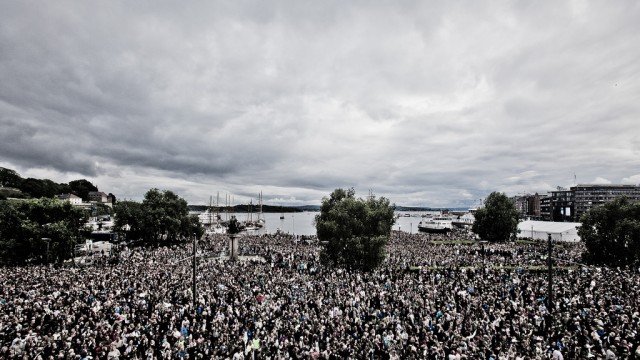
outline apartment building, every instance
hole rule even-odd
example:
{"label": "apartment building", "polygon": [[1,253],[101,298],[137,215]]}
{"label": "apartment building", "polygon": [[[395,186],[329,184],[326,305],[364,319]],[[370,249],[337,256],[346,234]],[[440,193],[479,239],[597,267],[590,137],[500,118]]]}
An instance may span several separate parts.
{"label": "apartment building", "polygon": [[610,184],[598,185],[592,185],[578,185],[570,188],[573,193],[575,218],[578,219],[586,212],[593,207],[597,206],[622,196],[625,196],[634,201],[640,201],[640,186],[634,185],[614,185]]}

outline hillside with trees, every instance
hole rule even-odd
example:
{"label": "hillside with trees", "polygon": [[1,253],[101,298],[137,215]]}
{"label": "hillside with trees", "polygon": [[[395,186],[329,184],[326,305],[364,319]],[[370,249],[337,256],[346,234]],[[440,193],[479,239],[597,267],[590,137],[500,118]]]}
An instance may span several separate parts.
{"label": "hillside with trees", "polygon": [[86,179],[73,180],[68,183],[57,183],[49,179],[23,178],[14,170],[0,167],[0,200],[8,198],[52,198],[61,194],[71,193],[82,198],[83,201],[89,201],[88,194],[91,191],[98,191],[99,188]]}

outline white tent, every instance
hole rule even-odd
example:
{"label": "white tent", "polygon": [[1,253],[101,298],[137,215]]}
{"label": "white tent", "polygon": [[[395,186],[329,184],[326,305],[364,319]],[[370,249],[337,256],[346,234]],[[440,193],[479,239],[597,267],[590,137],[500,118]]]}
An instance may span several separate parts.
{"label": "white tent", "polygon": [[553,241],[578,242],[580,238],[577,233],[577,229],[582,223],[568,222],[558,222],[536,221],[527,220],[519,223],[518,226],[519,233],[517,235],[518,238],[530,238],[538,240],[547,240],[550,233]]}

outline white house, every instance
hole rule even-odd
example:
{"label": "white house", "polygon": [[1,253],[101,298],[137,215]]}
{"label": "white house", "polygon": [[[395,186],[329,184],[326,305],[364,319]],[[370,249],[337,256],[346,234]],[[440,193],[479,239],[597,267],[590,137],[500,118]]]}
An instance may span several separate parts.
{"label": "white house", "polygon": [[81,205],[82,203],[82,199],[79,197],[73,194],[69,194],[63,194],[58,196],[58,199],[62,201],[67,201],[71,203],[73,205]]}

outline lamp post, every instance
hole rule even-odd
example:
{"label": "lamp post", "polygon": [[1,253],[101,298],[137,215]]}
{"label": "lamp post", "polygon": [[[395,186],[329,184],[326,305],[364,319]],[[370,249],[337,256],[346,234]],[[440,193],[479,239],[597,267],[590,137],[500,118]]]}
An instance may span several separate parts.
{"label": "lamp post", "polygon": [[549,313],[553,313],[553,303],[552,282],[552,266],[553,268],[552,259],[552,238],[550,233],[548,233],[548,302],[547,304]]}
{"label": "lamp post", "polygon": [[485,240],[481,240],[483,241],[480,241],[481,246],[482,258],[482,266],[481,281],[479,282],[480,292],[481,308],[484,304],[484,286],[482,280],[483,278],[484,280],[485,272],[485,244],[488,242]]}
{"label": "lamp post", "polygon": [[550,233],[548,233],[548,290],[547,301],[548,299],[547,305],[548,311],[545,317],[545,335],[548,336],[551,332],[551,327],[553,308],[552,278],[552,256],[551,258],[552,250],[552,238]]}
{"label": "lamp post", "polygon": [[195,310],[196,304],[197,295],[196,293],[197,289],[196,288],[196,240],[197,238],[195,232],[193,235],[193,290],[193,305]]}
{"label": "lamp post", "polygon": [[49,246],[51,239],[52,238],[42,238],[42,240],[46,242],[47,246],[46,255],[46,262],[49,263]]}

